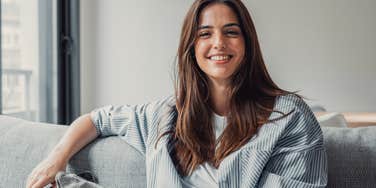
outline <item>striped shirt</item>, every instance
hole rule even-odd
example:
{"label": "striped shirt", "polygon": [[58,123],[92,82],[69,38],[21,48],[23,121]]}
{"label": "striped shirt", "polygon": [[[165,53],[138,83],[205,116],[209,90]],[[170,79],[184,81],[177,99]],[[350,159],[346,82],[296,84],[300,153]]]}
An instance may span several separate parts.
{"label": "striped shirt", "polygon": [[[323,137],[321,129],[311,110],[305,102],[297,96],[291,94],[277,97],[274,110],[286,113],[295,110],[284,118],[273,122],[264,124],[252,138],[242,147],[225,158],[221,163],[218,169],[217,183],[219,188],[280,187],[296,187],[313,188],[326,187],[327,181],[327,162],[325,149],[323,143]],[[108,106],[94,110],[90,115],[98,133],[101,137],[117,135],[144,155],[146,160],[146,179],[148,188],[182,188],[181,177],[178,173],[169,154],[168,141],[168,135],[161,138],[155,148],[156,142],[160,134],[171,129],[175,113],[168,113],[175,102],[174,97],[170,96],[157,101],[141,105]],[[282,115],[274,111],[269,118],[274,119]]]}
{"label": "striped shirt", "polygon": [[[203,162],[205,163],[198,165],[194,171],[189,175],[182,178],[181,181],[183,188],[203,188],[201,187],[210,188],[214,188],[218,187],[217,180],[217,170],[214,166],[207,162]],[[213,113],[213,121],[212,119],[214,129],[215,131],[215,137],[217,141],[219,137],[223,132],[227,124],[227,122],[225,116],[221,116],[215,113]]]}

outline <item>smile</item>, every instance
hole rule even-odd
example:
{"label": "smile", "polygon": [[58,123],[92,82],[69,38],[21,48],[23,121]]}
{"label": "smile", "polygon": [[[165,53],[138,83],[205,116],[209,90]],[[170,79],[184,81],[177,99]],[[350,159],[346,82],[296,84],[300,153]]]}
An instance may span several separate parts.
{"label": "smile", "polygon": [[211,56],[207,59],[209,59],[216,62],[217,63],[226,63],[234,56],[230,55],[212,55],[214,56]]}
{"label": "smile", "polygon": [[220,55],[222,56],[217,55],[219,56],[212,56],[211,55],[210,60],[221,61],[226,60],[228,60],[232,57],[229,55],[224,55],[226,56]]}

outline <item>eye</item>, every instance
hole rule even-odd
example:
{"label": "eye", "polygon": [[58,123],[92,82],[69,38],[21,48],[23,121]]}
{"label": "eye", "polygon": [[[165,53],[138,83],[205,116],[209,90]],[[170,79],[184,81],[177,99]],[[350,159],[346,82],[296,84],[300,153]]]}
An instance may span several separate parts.
{"label": "eye", "polygon": [[208,38],[210,36],[210,32],[204,31],[203,32],[199,32],[198,35],[200,38]]}
{"label": "eye", "polygon": [[240,35],[240,32],[239,32],[235,30],[229,30],[225,31],[225,34],[232,37],[236,37],[236,36]]}

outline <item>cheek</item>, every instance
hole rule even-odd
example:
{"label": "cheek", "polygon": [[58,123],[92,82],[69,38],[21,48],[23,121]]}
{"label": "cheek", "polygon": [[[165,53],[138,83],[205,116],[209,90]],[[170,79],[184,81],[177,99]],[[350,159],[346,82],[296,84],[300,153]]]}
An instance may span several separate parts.
{"label": "cheek", "polygon": [[205,45],[201,42],[196,42],[195,45],[194,50],[195,54],[195,58],[198,65],[201,70],[206,69],[204,68],[205,66],[205,62],[204,62],[206,58],[205,57],[203,52],[205,48]]}
{"label": "cheek", "polygon": [[245,45],[243,41],[239,41],[235,44],[236,48],[235,48],[237,52],[236,53],[240,55],[238,57],[239,59],[241,62],[244,58],[245,54]]}
{"label": "cheek", "polygon": [[197,59],[201,59],[206,57],[206,54],[208,46],[205,42],[197,42],[195,45],[195,51],[196,57]]}

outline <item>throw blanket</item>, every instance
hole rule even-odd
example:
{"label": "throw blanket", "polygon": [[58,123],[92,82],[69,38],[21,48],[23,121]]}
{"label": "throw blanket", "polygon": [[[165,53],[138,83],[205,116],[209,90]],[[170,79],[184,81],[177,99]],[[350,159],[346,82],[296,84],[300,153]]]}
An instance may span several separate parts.
{"label": "throw blanket", "polygon": [[88,172],[82,173],[78,175],[61,171],[61,172],[58,173],[55,178],[56,182],[57,188],[104,188],[99,185],[92,182],[96,182],[96,178],[93,176]]}

